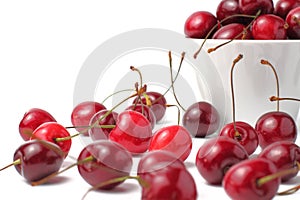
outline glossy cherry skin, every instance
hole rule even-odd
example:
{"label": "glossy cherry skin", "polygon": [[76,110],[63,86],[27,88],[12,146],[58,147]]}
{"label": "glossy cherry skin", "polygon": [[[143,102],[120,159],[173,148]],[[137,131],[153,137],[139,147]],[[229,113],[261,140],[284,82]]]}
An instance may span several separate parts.
{"label": "glossy cherry skin", "polygon": [[255,15],[260,9],[261,13],[262,14],[266,14],[273,13],[274,9],[273,0],[239,0],[239,4],[240,12],[247,15]]}
{"label": "glossy cherry skin", "polygon": [[177,164],[178,160],[165,167],[151,172],[141,174],[142,179],[150,185],[142,188],[142,200],[152,200],[156,199],[175,200],[197,200],[197,189],[196,184],[192,176],[189,171]]}
{"label": "glossy cherry skin", "polygon": [[274,14],[275,14],[283,18],[284,19],[286,19],[286,17],[289,11],[292,10],[292,9],[300,6],[300,1],[298,0],[278,0],[276,4],[275,5],[274,10]]}
{"label": "glossy cherry skin", "polygon": [[94,115],[101,110],[106,109],[106,108],[103,104],[93,101],[84,101],[75,106],[72,111],[71,115],[71,119],[72,125],[76,127],[76,129],[78,132],[82,132],[82,135],[88,136],[89,134],[86,128],[87,127],[80,127],[83,126],[88,126],[91,119],[93,115]]}
{"label": "glossy cherry skin", "polygon": [[226,192],[231,199],[248,200],[261,200],[272,199],[276,194],[280,184],[280,178],[277,178],[262,185],[263,186],[258,186],[257,183],[258,179],[268,175],[276,173],[277,169],[273,162],[263,158],[254,158],[247,160],[243,161],[231,167],[227,172],[223,180],[223,186]]}
{"label": "glossy cherry skin", "polygon": [[[167,102],[165,98],[161,93],[153,91],[149,91],[145,93],[145,94],[150,101],[151,101],[151,105],[149,106],[155,116],[156,122],[160,121],[164,116],[166,111],[166,106]],[[143,94],[140,98],[136,98],[133,102],[133,104],[142,104],[147,105],[146,100],[146,98]]]}
{"label": "glossy cherry skin", "polygon": [[287,33],[290,40],[291,39],[300,39],[300,4],[299,7],[292,9],[288,14],[286,18],[286,22],[288,25]]}
{"label": "glossy cherry skin", "polygon": [[[92,186],[95,186],[106,181],[121,177],[128,176],[130,173],[133,163],[131,154],[123,147],[117,143],[107,140],[98,140],[91,143],[84,147],[77,158],[78,162],[85,160],[90,157],[94,158],[90,161],[87,161],[77,165],[78,170],[81,176],[86,182]],[[122,183],[122,181],[115,183],[106,185],[97,189],[111,189]]]}
{"label": "glossy cherry skin", "polygon": [[20,146],[15,152],[13,157],[14,161],[20,160],[20,164],[15,165],[15,168],[21,176],[23,176],[26,180],[30,182],[37,181],[49,175],[58,171],[61,167],[64,160],[64,154],[58,146],[54,144],[47,141],[39,140],[29,140]]}
{"label": "glossy cherry skin", "polygon": [[182,126],[178,125],[171,125],[160,128],[156,131],[153,136],[150,143],[149,147],[149,151],[160,150],[164,150],[169,151],[175,154],[177,158],[183,161],[187,159],[191,152],[192,146],[192,139],[190,134],[188,130]]}
{"label": "glossy cherry skin", "polygon": [[[260,152],[258,156],[259,157],[267,159],[273,162],[276,166],[278,171],[294,168],[297,168],[297,162],[300,162],[300,147],[293,142],[289,141],[278,141],[280,142],[275,142],[269,145]],[[282,182],[288,181],[289,180],[294,177],[299,173],[297,171],[296,173],[290,174],[285,176],[281,178]]]}
{"label": "glossy cherry skin", "polygon": [[205,38],[209,32],[218,22],[216,16],[215,16],[211,13],[207,11],[198,11],[193,13],[186,19],[184,26],[184,32],[186,36],[186,37],[193,38]]}
{"label": "glossy cherry skin", "polygon": [[282,40],[287,39],[287,27],[285,21],[280,17],[273,14],[266,14],[260,16],[254,20],[252,27],[252,34],[254,39],[259,40]]}
{"label": "glossy cherry skin", "polygon": [[156,119],[154,114],[152,110],[147,106],[143,104],[134,104],[129,106],[125,109],[128,110],[133,110],[139,112],[145,116],[149,121],[151,124],[152,129],[154,128],[156,123]]}
{"label": "glossy cherry skin", "polygon": [[[250,30],[245,28],[247,27],[242,24],[237,23],[233,23],[223,26],[216,31],[213,36],[212,39],[248,39],[246,40],[252,39],[252,34]],[[244,33],[245,31],[245,35]]]}
{"label": "glossy cherry skin", "polygon": [[182,119],[183,126],[189,131],[191,135],[195,137],[199,137],[203,138],[214,133],[219,129],[220,123],[220,117],[218,112],[214,106],[207,102],[201,101],[193,104],[188,107],[185,112]]}
{"label": "glossy cherry skin", "polygon": [[136,111],[130,110],[126,110],[120,113],[119,113],[115,128],[111,131],[109,135],[109,139],[118,143],[122,145],[129,151],[134,154],[143,153],[148,150],[150,142],[152,135],[152,129],[151,125],[149,121],[145,116],[140,113]]}
{"label": "glossy cherry skin", "polygon": [[57,142],[56,140],[57,138],[61,138],[70,137],[70,134],[65,127],[60,124],[56,122],[46,122],[39,126],[33,133],[31,139],[38,139],[48,141],[57,144],[65,154],[65,158],[67,156],[69,152],[71,147],[72,141],[71,139],[66,140]]}
{"label": "glossy cherry skin", "polygon": [[237,121],[236,124],[236,130],[237,130],[239,134],[237,135],[234,128],[234,124],[232,123],[230,123],[224,126],[220,132],[220,136],[226,136],[236,140],[238,142],[244,147],[248,154],[249,155],[253,154],[256,150],[259,144],[258,135],[256,131],[252,126],[245,122],[239,121]]}
{"label": "glossy cherry skin", "polygon": [[[240,12],[238,0],[223,0],[218,4],[216,12],[216,16],[219,21],[221,21],[224,19],[234,15],[240,14]],[[232,23],[237,23],[241,21],[242,20],[238,17],[234,17],[234,18],[227,19],[223,22],[221,23],[224,25]]]}
{"label": "glossy cherry skin", "polygon": [[248,159],[248,154],[242,145],[241,145],[235,140],[231,138],[224,136],[218,136],[220,137],[213,138],[206,141],[199,149],[196,155],[196,159],[195,161],[197,169],[200,174],[209,184],[216,185],[220,185],[222,182],[224,176],[231,167],[236,164],[243,160]]}
{"label": "glossy cherry skin", "polygon": [[32,108],[26,112],[21,120],[19,124],[19,132],[24,141],[25,141],[29,140],[33,132],[37,127],[46,122],[56,122],[56,119],[48,112],[42,109],[38,108]]}
{"label": "glossy cherry skin", "polygon": [[[109,135],[109,134],[113,128],[104,128],[99,126],[104,125],[110,125],[114,126],[116,123],[116,118],[118,114],[119,113],[113,112],[111,112],[105,109],[103,109],[96,113],[91,119],[89,123],[90,128],[91,127],[88,131],[89,133],[89,135],[92,139],[93,140],[108,139]],[[106,113],[110,112],[109,113],[109,114]]]}
{"label": "glossy cherry skin", "polygon": [[280,141],[290,141],[295,142],[297,138],[297,127],[293,118],[288,114],[284,112],[278,111],[272,111],[274,112],[269,112],[262,115],[257,121],[255,127],[255,129],[258,135],[259,140],[259,144],[262,149],[275,142]]}

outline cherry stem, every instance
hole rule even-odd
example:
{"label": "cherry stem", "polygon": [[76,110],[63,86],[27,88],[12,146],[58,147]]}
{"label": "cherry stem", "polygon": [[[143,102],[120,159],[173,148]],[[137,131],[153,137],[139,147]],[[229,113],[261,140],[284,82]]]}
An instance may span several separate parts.
{"label": "cherry stem", "polygon": [[149,184],[145,181],[139,176],[132,176],[128,175],[130,176],[125,176],[112,179],[102,182],[92,187],[83,195],[82,200],[84,200],[88,193],[92,191],[96,190],[100,188],[108,185],[117,183],[122,182],[126,180],[131,179],[137,180],[139,184],[143,187],[149,187]]}
{"label": "cherry stem", "polygon": [[133,72],[134,71],[138,72],[140,79],[140,87],[142,87],[143,83],[142,75],[141,71],[133,66],[130,66],[130,68]]}
{"label": "cherry stem", "polygon": [[134,90],[132,89],[125,89],[123,90],[122,90],[115,92],[112,94],[111,94],[105,98],[102,102],[102,104],[104,104],[106,100],[107,100],[111,97],[117,94],[124,92],[131,92],[129,91],[134,92]]}
{"label": "cherry stem", "polygon": [[231,83],[231,87],[232,103],[232,108],[233,114],[232,112],[233,124],[235,133],[235,137],[239,137],[240,135],[241,134],[237,131],[236,126],[236,121],[235,108],[236,110],[235,105],[235,100],[234,89],[233,78],[233,74],[234,68],[236,64],[237,63],[244,57],[242,56],[244,55],[240,54],[234,59],[231,69],[231,73],[230,77]]}
{"label": "cherry stem", "polygon": [[180,115],[181,116],[180,108],[176,105],[171,105],[167,104],[164,106],[169,107],[176,107],[178,111],[178,116],[177,123],[179,126],[180,122],[180,117],[181,119]]}
{"label": "cherry stem", "polygon": [[60,171],[55,172],[37,181],[35,181],[31,182],[32,187],[33,186],[37,186],[45,183],[50,179],[70,169],[78,165],[93,161],[94,160],[96,159],[92,156],[89,156],[84,159],[72,164],[65,168]]}
{"label": "cherry stem", "polygon": [[300,99],[288,97],[286,97],[282,98],[284,97],[279,98],[281,97],[272,96],[268,99],[270,99],[270,101],[280,101],[285,100],[296,101],[300,101]]}
{"label": "cherry stem", "polygon": [[[113,128],[116,126],[114,125],[97,125],[92,128]],[[90,126],[69,126],[64,128],[68,129],[83,128],[90,128]]]}
{"label": "cherry stem", "polygon": [[[174,84],[173,71],[172,56],[171,51],[169,51],[169,62],[170,68],[171,82],[171,86],[173,93],[175,99],[180,108],[184,111],[186,110],[183,107],[180,103],[175,92]],[[180,63],[180,67],[182,65],[183,59],[181,59]]]}
{"label": "cherry stem", "polygon": [[300,185],[298,185],[296,186],[281,192],[278,192],[277,195],[281,196],[288,195],[292,194],[296,192],[300,189]]}
{"label": "cherry stem", "polygon": [[[279,80],[278,75],[275,69],[275,68],[269,61],[265,60],[262,59],[261,62],[261,64],[266,65],[270,67],[271,67],[272,70],[275,76],[276,80],[276,92],[277,94],[276,93],[277,97],[281,96],[279,94]],[[279,100],[277,100],[277,106],[276,108],[278,112],[279,110]]]}
{"label": "cherry stem", "polygon": [[4,170],[12,166],[15,166],[21,164],[21,159],[18,159],[16,160],[12,163],[0,169],[0,171]]}
{"label": "cherry stem", "polygon": [[[261,11],[260,9],[256,14],[257,15],[251,15],[237,14],[229,16],[225,18],[215,25],[213,27],[208,33],[204,39],[204,40],[201,45],[199,49],[194,53],[194,58],[196,59],[198,55],[201,51],[205,43],[215,29],[221,24],[226,21],[232,18],[238,17],[253,18],[252,22],[246,27],[246,30],[250,28],[254,20],[260,15]],[[222,46],[226,44],[231,42],[233,40],[229,40],[231,41],[226,42],[222,45],[223,44],[219,45],[220,47]],[[240,34],[244,34],[245,31],[244,31],[240,33],[236,38],[240,36]],[[215,50],[218,48],[220,48],[218,47],[216,47]],[[208,50],[211,51],[213,50]]]}
{"label": "cherry stem", "polygon": [[298,172],[299,170],[300,172],[300,163],[298,162],[297,161],[297,166],[296,168],[292,168],[279,171],[273,174],[268,175],[260,178],[257,180],[257,186],[260,187],[266,183],[280,177],[284,177],[283,176]]}

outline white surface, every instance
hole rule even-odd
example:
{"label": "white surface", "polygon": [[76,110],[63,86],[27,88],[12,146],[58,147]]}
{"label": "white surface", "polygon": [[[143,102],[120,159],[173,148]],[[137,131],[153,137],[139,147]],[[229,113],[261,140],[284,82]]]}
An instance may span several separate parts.
{"label": "white surface", "polygon": [[[82,64],[88,55],[100,44],[113,36],[126,31],[139,28],[163,28],[183,33],[183,25],[187,17],[193,12],[199,10],[206,10],[214,12],[219,1],[199,0],[173,1],[169,0],[159,1],[122,0],[100,1],[95,0],[87,1],[70,0],[66,1],[21,1],[1,1],[0,12],[0,69],[1,101],[0,108],[1,112],[0,119],[2,137],[0,147],[0,167],[12,162],[12,156],[16,148],[23,142],[18,133],[18,124],[23,115],[29,108],[36,107],[44,108],[54,115],[61,124],[70,125],[70,116],[73,106],[73,93],[75,81]],[[0,199],[13,199],[22,198],[36,200],[41,199],[80,199],[89,187],[78,174],[75,167],[62,175],[59,183],[33,187],[27,184],[14,168],[0,172],[0,184],[1,188]],[[193,165],[196,151],[204,140],[194,140],[193,152],[187,160],[187,164],[197,183],[198,191],[198,199],[228,199],[222,188],[209,186],[203,180]],[[129,181],[118,189],[107,193],[92,192],[87,196],[86,200],[99,199],[140,199],[140,189],[135,182]],[[76,157],[83,146],[79,138],[74,138],[70,155]],[[300,193],[286,198],[276,196],[276,199],[299,199]],[[74,160],[68,159],[65,164],[70,164]],[[299,182],[299,178],[295,179]]]}

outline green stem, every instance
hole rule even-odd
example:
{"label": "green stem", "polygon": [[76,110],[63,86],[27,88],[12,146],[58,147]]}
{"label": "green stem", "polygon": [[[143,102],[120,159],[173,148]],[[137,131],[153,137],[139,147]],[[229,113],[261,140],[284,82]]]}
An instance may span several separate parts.
{"label": "green stem", "polygon": [[15,166],[21,164],[21,159],[18,159],[16,160],[12,163],[0,169],[0,171],[4,170],[12,166]]}

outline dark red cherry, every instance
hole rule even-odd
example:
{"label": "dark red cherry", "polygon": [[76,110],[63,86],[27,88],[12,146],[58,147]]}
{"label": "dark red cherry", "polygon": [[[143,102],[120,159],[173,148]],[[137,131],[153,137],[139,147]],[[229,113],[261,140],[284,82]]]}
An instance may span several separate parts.
{"label": "dark red cherry", "polygon": [[[89,125],[92,128],[89,128],[88,133],[89,131],[89,135],[92,139],[93,140],[108,139],[109,135],[109,134],[114,127],[115,126],[118,113],[117,113],[113,111],[111,112],[105,109],[103,109],[96,113],[91,119]],[[103,127],[100,126],[112,126],[108,128]]]}
{"label": "dark red cherry", "polygon": [[55,118],[48,112],[42,109],[38,108],[32,108],[26,112],[21,120],[19,124],[19,132],[24,141],[25,141],[29,140],[33,132],[37,127],[46,122],[56,122]]}
{"label": "dark red cherry", "polygon": [[289,11],[292,10],[292,9],[300,6],[300,1],[298,0],[278,0],[276,4],[275,5],[274,10],[274,14],[275,14],[283,18],[284,19],[286,19],[286,17]]}
{"label": "dark red cherry", "polygon": [[287,39],[287,25],[284,20],[280,17],[273,14],[266,14],[260,16],[254,20],[252,27],[252,34],[254,39],[259,40],[272,40]]}
{"label": "dark red cherry", "polygon": [[215,16],[211,13],[207,11],[197,11],[190,15],[185,22],[184,27],[184,32],[187,37],[192,38],[205,38],[207,35],[215,25],[217,25],[218,22],[216,16]]}
{"label": "dark red cherry", "polygon": [[116,127],[111,131],[109,135],[109,139],[118,143],[122,145],[129,151],[134,154],[144,153],[148,149],[152,135],[152,129],[151,125],[149,121],[145,116],[140,113],[136,111],[130,110],[125,110],[118,115],[118,118],[116,123]]}
{"label": "dark red cherry", "polygon": [[[286,22],[288,25],[287,33],[290,40],[291,39],[300,39],[300,5],[298,7],[291,10],[288,14],[286,18]],[[300,4],[300,2],[298,3]]]}
{"label": "dark red cherry", "polygon": [[259,140],[259,144],[261,148],[264,148],[273,143],[279,141],[290,141],[295,142],[297,138],[297,127],[293,118],[288,114],[284,112],[280,111],[274,111],[263,114],[261,117],[260,116],[256,123],[255,129],[258,135]]}
{"label": "dark red cherry", "polygon": [[[278,171],[287,169],[296,168],[297,168],[297,162],[300,162],[300,147],[293,142],[289,141],[280,141],[272,143],[265,148],[259,153],[258,157],[265,158],[273,162],[276,166],[278,170]],[[281,179],[283,183],[284,182],[287,181],[294,177],[299,173],[295,172],[282,177]]]}
{"label": "dark red cherry", "polygon": [[154,114],[152,110],[149,108],[151,107],[149,107],[144,104],[133,104],[126,108],[126,110],[133,110],[139,112],[145,116],[149,121],[151,124],[152,129],[154,128],[156,123],[156,119]]}
{"label": "dark red cherry", "polygon": [[208,140],[200,147],[197,153],[195,162],[198,170],[200,174],[209,184],[220,185],[222,182],[224,176],[227,172],[229,168],[230,168],[237,163],[243,160],[248,159],[248,154],[242,145],[235,140],[231,138],[224,136],[220,136]]}
{"label": "dark red cherry", "polygon": [[23,176],[26,180],[30,182],[39,180],[55,172],[59,171],[64,160],[64,154],[58,146],[54,144],[47,141],[39,140],[30,140],[20,146],[15,152],[13,157],[14,161],[19,163],[14,165],[19,174]]}
{"label": "dark red cherry", "polygon": [[150,91],[145,93],[145,96],[143,94],[140,98],[136,98],[133,102],[133,104],[142,104],[147,105],[146,97],[150,100],[151,104],[149,106],[153,112],[153,113],[155,116],[156,122],[160,121],[164,116],[166,111],[166,106],[167,102],[165,98],[161,93],[152,91]]}
{"label": "dark red cherry", "polygon": [[224,19],[226,19],[226,20],[222,22],[222,25],[224,25],[232,23],[239,23],[244,19],[242,19],[239,17],[235,17],[228,19],[225,18],[227,18],[234,15],[240,14],[240,12],[238,0],[223,0],[218,4],[216,12],[216,16],[219,21],[221,21]]}
{"label": "dark red cherry", "polygon": [[183,126],[189,131],[192,136],[197,137],[201,137],[201,138],[205,137],[214,133],[219,129],[220,123],[220,117],[218,112],[215,107],[211,104],[207,102],[203,101],[201,101],[193,104],[188,107],[185,112],[182,119]]}
{"label": "dark red cherry", "polygon": [[230,123],[224,126],[220,132],[220,136],[226,136],[236,140],[238,142],[243,146],[249,155],[253,154],[257,148],[259,143],[258,136],[257,132],[256,131],[252,126],[245,122],[240,121],[236,121],[238,122],[235,122],[236,127],[236,131],[234,128],[234,123]]}
{"label": "dark red cherry", "polygon": [[252,39],[252,34],[250,30],[246,28],[247,27],[242,24],[238,23],[233,23],[223,26],[216,31],[213,36],[212,39]]}
{"label": "dark red cherry", "polygon": [[196,184],[193,177],[188,170],[177,164],[178,160],[177,161],[157,170],[146,173],[141,174],[141,179],[148,183],[147,187],[142,187],[142,200],[150,200],[159,199],[170,200],[197,200],[197,189]]}
{"label": "dark red cherry", "polygon": [[248,160],[242,161],[231,167],[227,172],[223,180],[223,186],[226,192],[231,199],[248,200],[258,200],[273,199],[277,192],[280,184],[280,178],[276,178],[265,183],[259,186],[259,180],[264,177],[273,174],[277,172],[277,169],[274,163],[269,160],[262,158],[254,158]]}
{"label": "dark red cherry", "polygon": [[190,134],[188,130],[182,126],[178,125],[169,125],[171,126],[166,126],[159,129],[155,132],[151,140],[149,147],[149,151],[160,150],[164,150],[169,151],[175,154],[177,158],[183,161],[187,159],[191,152],[192,146],[192,139]]}
{"label": "dark red cherry", "polygon": [[64,140],[62,141],[58,141],[57,139],[70,137],[70,134],[65,127],[60,124],[56,122],[46,122],[41,125],[36,129],[34,131],[32,135],[31,139],[38,139],[48,141],[57,144],[65,154],[65,158],[67,156],[69,152],[71,147],[72,141],[71,139]]}
{"label": "dark red cherry", "polygon": [[[86,182],[92,186],[96,186],[107,181],[118,178],[128,176],[130,173],[133,163],[131,154],[122,146],[112,141],[106,140],[98,140],[91,143],[84,147],[80,153],[77,159],[80,164],[76,165],[81,176]],[[102,187],[97,188],[99,189],[111,189],[122,183],[121,181],[114,183],[110,184],[106,184]]]}
{"label": "dark red cherry", "polygon": [[261,14],[266,14],[273,13],[274,8],[273,1],[274,0],[239,0],[239,4],[240,12],[247,15],[255,15],[260,9]]}
{"label": "dark red cherry", "polygon": [[86,126],[88,126],[92,116],[101,110],[106,109],[106,107],[100,103],[92,101],[86,101],[80,103],[73,108],[71,115],[71,121],[73,125],[74,126],[75,126],[77,131],[80,132],[82,132],[83,135],[88,136],[88,132]]}

